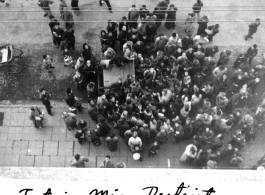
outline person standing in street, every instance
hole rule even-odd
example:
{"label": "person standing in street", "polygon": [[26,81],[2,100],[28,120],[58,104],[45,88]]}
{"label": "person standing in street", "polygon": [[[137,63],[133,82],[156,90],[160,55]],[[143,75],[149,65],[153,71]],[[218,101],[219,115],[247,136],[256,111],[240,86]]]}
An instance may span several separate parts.
{"label": "person standing in street", "polygon": [[105,159],[100,166],[100,168],[114,168],[114,163],[110,161],[112,160],[109,160],[112,158],[108,155],[107,154]]}
{"label": "person standing in street", "polygon": [[167,14],[165,26],[169,31],[172,27],[172,29],[175,29],[176,17],[176,13],[178,9],[172,4],[169,7],[169,9],[167,9],[166,13]]}
{"label": "person standing in street", "polygon": [[40,99],[45,107],[46,107],[46,109],[49,115],[53,116],[53,114],[51,110],[52,107],[49,99],[51,96],[51,94],[48,94],[44,88],[41,88],[39,91],[40,94],[39,95]]}
{"label": "person standing in street", "polygon": [[197,31],[197,35],[200,35],[205,32],[205,29],[207,29],[207,25],[209,21],[208,18],[203,16],[204,17],[200,18],[197,22],[199,26],[198,27]]}
{"label": "person standing in street", "polygon": [[202,6],[203,8],[203,2],[202,4],[201,0],[197,0],[197,3],[194,4],[192,8],[193,10],[194,15],[195,17],[197,13],[197,20],[201,19],[200,18],[200,14]]}
{"label": "person standing in street", "polygon": [[75,158],[70,164],[70,166],[75,166],[77,168],[85,168],[85,162],[89,162],[89,159],[83,156],[80,156],[78,153],[77,155],[76,153]]}
{"label": "person standing in street", "polygon": [[56,23],[54,27],[53,28],[52,32],[53,34],[56,47],[59,48],[61,44],[61,42],[63,38],[64,34],[64,30],[60,27],[60,23]]}
{"label": "person standing in street", "polygon": [[104,2],[105,3],[106,3],[111,14],[112,12],[112,8],[110,3],[109,0],[99,0],[99,5],[102,6]]}
{"label": "person standing in street", "polygon": [[48,70],[48,73],[51,73],[51,69],[56,67],[52,66],[52,59],[50,55],[43,55],[43,64],[46,70]]}
{"label": "person standing in street", "polygon": [[73,28],[74,24],[73,20],[74,21],[72,12],[67,9],[69,8],[65,7],[63,9],[63,12],[61,16],[62,20],[66,21],[65,22],[65,26],[66,30]]}
{"label": "person standing in street", "polygon": [[252,35],[257,32],[258,27],[260,24],[260,20],[258,17],[255,22],[251,23],[249,26],[248,34],[245,36],[245,40],[248,40],[249,38],[253,39]]}
{"label": "person standing in street", "polygon": [[253,59],[257,54],[258,53],[257,46],[255,43],[253,46],[248,48],[247,53],[245,54],[248,60],[249,64],[250,66],[251,64]]}
{"label": "person standing in street", "polygon": [[30,111],[29,119],[33,121],[34,126],[37,128],[43,128],[44,113],[36,106],[34,105],[35,106],[31,106]]}
{"label": "person standing in street", "polygon": [[137,29],[138,23],[137,25],[137,21],[139,17],[139,10],[135,7],[137,6],[133,5],[131,6],[133,7],[129,8],[128,17],[130,29],[131,28]]}

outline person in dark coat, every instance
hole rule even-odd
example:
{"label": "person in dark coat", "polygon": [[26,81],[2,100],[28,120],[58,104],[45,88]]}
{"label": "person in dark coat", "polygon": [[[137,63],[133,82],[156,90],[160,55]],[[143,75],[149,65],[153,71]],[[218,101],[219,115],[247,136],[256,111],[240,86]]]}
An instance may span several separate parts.
{"label": "person in dark coat", "polygon": [[191,35],[192,34],[188,33],[187,36],[182,39],[182,49],[185,51],[190,47],[188,46],[193,45],[193,38],[192,40]]}
{"label": "person in dark coat", "polygon": [[105,118],[101,117],[99,120],[98,129],[99,129],[99,133],[101,137],[105,137],[109,135],[110,130],[111,130],[109,126],[106,122]]}
{"label": "person in dark coat", "polygon": [[210,57],[208,56],[214,57],[214,56],[219,50],[218,46],[214,45],[216,46],[210,46],[206,47],[205,52],[205,57]]}
{"label": "person in dark coat", "polygon": [[109,135],[106,139],[107,146],[110,151],[114,151],[117,150],[118,146],[119,140],[115,135],[114,133],[111,133],[110,136]]}
{"label": "person in dark coat", "polygon": [[75,96],[70,88],[67,88],[66,92],[67,94],[65,101],[67,105],[71,108],[75,107],[73,108],[76,108],[80,113],[82,109],[81,101],[80,103]]}
{"label": "person in dark coat", "polygon": [[65,41],[66,39],[67,45],[67,49],[70,50],[70,49],[75,50],[75,39],[74,30],[75,29],[71,28],[67,30],[66,29],[64,36]]}
{"label": "person in dark coat", "polygon": [[162,20],[166,19],[165,18],[165,14],[167,9],[170,2],[170,0],[165,0],[163,1],[158,3],[158,4],[155,8],[153,12],[153,14],[155,14],[157,18],[156,21],[156,26],[157,28],[160,27],[160,26],[162,22]]}
{"label": "person in dark coat", "polygon": [[176,15],[176,13],[178,9],[172,4],[171,4],[169,8],[166,12],[167,16],[166,20],[165,27],[170,30],[171,28],[174,29],[175,29]]}
{"label": "person in dark coat", "polygon": [[247,60],[247,55],[245,54],[240,54],[237,58],[235,62],[234,63],[233,69],[234,67],[235,69],[239,67],[242,63],[245,64]]}
{"label": "person in dark coat", "polygon": [[193,9],[194,17],[197,13],[198,19],[200,19],[200,15],[201,9],[203,6],[203,2],[202,4],[201,0],[197,0],[197,3],[194,4],[192,8]]}
{"label": "person in dark coat", "polygon": [[149,39],[153,42],[155,42],[154,36],[155,37],[157,33],[157,29],[155,25],[153,24],[148,24],[146,27],[146,34]]}
{"label": "person in dark coat", "polygon": [[[216,25],[212,25],[208,27],[206,31],[208,38],[209,41],[211,42],[212,41],[214,36],[219,33],[219,26],[220,28],[219,24],[214,24]],[[212,32],[210,33],[207,32]]]}
{"label": "person in dark coat", "polygon": [[46,107],[46,109],[49,115],[53,116],[53,114],[51,110],[52,107],[49,99],[51,96],[51,94],[48,94],[44,88],[41,88],[39,91],[40,94],[39,95],[40,99],[45,107]]}
{"label": "person in dark coat", "polygon": [[252,39],[253,38],[252,35],[257,32],[258,27],[260,24],[260,20],[258,17],[255,22],[250,24],[249,27],[248,33],[245,37],[245,40],[249,40],[247,39],[250,38]]}
{"label": "person in dark coat", "polygon": [[85,138],[85,132],[81,129],[77,129],[76,133],[75,134],[75,138],[79,140],[77,141],[81,144],[82,144]]}
{"label": "person in dark coat", "polygon": [[126,16],[124,16],[123,15],[122,20],[123,21],[119,22],[119,27],[118,25],[119,29],[119,33],[120,31],[121,33],[123,26],[126,26],[126,31],[127,33],[130,28],[130,25],[128,21]]}
{"label": "person in dark coat", "polygon": [[82,55],[84,59],[84,61],[85,65],[87,61],[90,60],[91,60],[92,54],[92,50],[90,46],[86,43],[85,44],[84,42],[83,47]]}
{"label": "person in dark coat", "polygon": [[118,37],[119,44],[120,46],[120,50],[123,51],[123,45],[127,42],[128,38],[128,34],[127,27],[124,25],[121,30]]}
{"label": "person in dark coat", "polygon": [[101,145],[101,143],[99,129],[95,129],[90,131],[91,136],[91,140],[94,145],[97,146]]}
{"label": "person in dark coat", "polygon": [[53,34],[53,29],[55,25],[58,25],[59,27],[60,23],[59,24],[58,20],[55,19],[54,16],[51,15],[49,18],[50,18],[49,26],[52,34]]}
{"label": "person in dark coat", "polygon": [[113,22],[110,20],[108,20],[108,24],[106,29],[108,33],[111,32],[112,32],[112,33],[114,36],[115,40],[117,40],[118,31],[117,33],[118,24],[114,22]]}
{"label": "person in dark coat", "polygon": [[113,49],[115,50],[114,45],[115,47],[116,40],[115,36],[112,32],[108,32],[108,38],[107,42],[108,46],[109,46]]}
{"label": "person in dark coat", "polygon": [[205,29],[207,29],[207,27],[208,19],[207,19],[203,17],[199,20],[197,21],[199,22],[197,22],[199,26],[197,31],[197,35],[202,35],[200,34],[205,33]]}
{"label": "person in dark coat", "polygon": [[64,31],[59,25],[61,24],[57,23],[56,23],[52,30],[55,42],[55,44],[57,47],[58,48],[59,48],[64,35]]}
{"label": "person in dark coat", "polygon": [[248,59],[250,66],[251,64],[253,59],[257,54],[258,53],[257,46],[255,43],[253,46],[248,48],[246,55],[246,56]]}
{"label": "person in dark coat", "polygon": [[134,45],[134,47],[133,47],[136,53],[139,54],[143,54],[145,47],[144,43],[142,41],[138,40]]}
{"label": "person in dark coat", "polygon": [[247,83],[247,87],[251,89],[252,94],[254,94],[255,91],[257,87],[260,82],[260,78],[255,78],[257,79],[252,80]]}
{"label": "person in dark coat", "polygon": [[59,24],[58,20],[55,19],[54,16],[51,15],[50,18],[49,26],[51,31],[52,35],[53,44],[56,45],[57,44],[56,41],[55,35],[53,33],[53,27],[54,29],[55,25],[58,25],[59,27],[60,23]]}
{"label": "person in dark coat", "polygon": [[142,8],[140,8],[139,13],[140,19],[141,21],[145,20],[148,14],[150,14],[150,12],[146,7],[146,5],[142,5]]}

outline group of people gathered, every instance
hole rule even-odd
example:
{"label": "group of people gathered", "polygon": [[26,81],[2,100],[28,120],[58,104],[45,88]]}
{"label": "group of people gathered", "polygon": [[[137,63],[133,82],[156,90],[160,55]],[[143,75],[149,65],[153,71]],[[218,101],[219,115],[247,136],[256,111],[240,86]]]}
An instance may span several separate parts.
{"label": "group of people gathered", "polygon": [[[106,138],[107,144],[110,151],[115,151],[118,146],[119,139],[123,139],[131,152],[134,159],[143,161],[143,150],[148,150],[148,156],[155,156],[168,140],[179,143],[187,139],[190,143],[186,148],[180,159],[182,163],[200,168],[214,169],[219,166],[226,167],[239,167],[243,160],[240,150],[249,142],[255,141],[256,135],[262,130],[265,111],[265,104],[256,104],[249,107],[250,99],[256,95],[256,89],[260,82],[260,67],[252,65],[252,60],[258,53],[258,46],[255,44],[238,56],[231,67],[233,58],[232,51],[227,49],[220,52],[217,45],[205,47],[205,44],[212,41],[214,36],[219,33],[219,24],[207,26],[209,21],[207,16],[200,17],[200,12],[203,5],[200,0],[193,6],[193,13],[189,14],[183,30],[187,36],[180,38],[176,32],[169,37],[161,33],[157,36],[157,30],[162,24],[162,20],[166,19],[165,27],[169,29],[175,29],[175,17],[177,9],[174,5],[169,5],[169,0],[164,0],[158,4],[153,13],[149,12],[144,4],[139,11],[134,4],[129,10],[128,17],[124,16],[119,24],[109,20],[106,30],[100,32],[103,60],[97,60],[92,54],[91,47],[84,42],[82,55],[72,67],[77,69],[73,79],[78,90],[87,92],[89,107],[89,116],[99,125],[94,129],[88,131],[86,122],[82,120],[77,123],[75,113],[83,111],[80,99],[76,97],[71,89],[67,89],[66,103],[69,107],[69,111],[63,113],[63,117],[69,130],[77,129],[76,137],[81,144],[85,139],[100,147],[102,138]],[[125,81],[120,78],[108,88],[95,90],[96,84],[93,78],[105,68],[128,66],[135,66],[135,75],[128,75]],[[191,26],[196,20],[199,25],[196,37],[191,36]]]}

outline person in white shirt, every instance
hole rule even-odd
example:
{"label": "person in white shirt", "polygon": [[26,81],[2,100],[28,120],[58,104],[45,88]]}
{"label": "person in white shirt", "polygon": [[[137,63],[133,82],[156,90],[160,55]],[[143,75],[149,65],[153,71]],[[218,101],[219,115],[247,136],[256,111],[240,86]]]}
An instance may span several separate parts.
{"label": "person in white shirt", "polygon": [[135,146],[138,146],[140,149],[141,151],[142,145],[142,141],[140,137],[138,137],[138,134],[135,130],[133,133],[133,136],[129,139],[128,144],[129,145],[132,152],[135,152]]}
{"label": "person in white shirt", "polygon": [[196,47],[201,43],[202,46],[204,43],[208,43],[210,41],[205,37],[206,35],[204,33],[203,34],[195,36],[193,40],[194,42],[194,46]]}
{"label": "person in white shirt", "polygon": [[169,42],[172,42],[177,48],[178,45],[179,37],[177,33],[173,33],[171,37],[169,38]]}

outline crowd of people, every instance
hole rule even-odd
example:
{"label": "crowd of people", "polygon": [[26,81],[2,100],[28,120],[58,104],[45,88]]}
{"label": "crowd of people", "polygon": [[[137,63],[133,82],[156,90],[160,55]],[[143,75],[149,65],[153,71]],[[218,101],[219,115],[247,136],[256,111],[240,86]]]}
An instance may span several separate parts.
{"label": "crowd of people", "polygon": [[[204,47],[206,43],[214,41],[214,36],[219,34],[220,24],[208,25],[209,19],[204,15],[200,15],[203,4],[201,0],[197,0],[192,8],[193,12],[188,14],[183,31],[187,33],[185,37],[179,37],[175,30],[176,13],[178,9],[167,0],[158,3],[153,12],[149,11],[144,4],[139,10],[134,4],[129,10],[128,17],[124,16],[119,24],[109,20],[106,29],[101,31],[100,36],[103,59],[98,60],[92,54],[92,50],[88,43],[84,43],[82,54],[75,63],[66,60],[65,65],[72,65],[76,71],[73,79],[79,91],[85,91],[89,99],[89,116],[98,124],[96,129],[88,130],[86,120],[76,121],[76,112],[82,112],[82,104],[81,99],[75,96],[72,90],[68,87],[66,100],[69,110],[63,113],[62,117],[69,130],[76,130],[75,136],[80,144],[87,140],[100,147],[102,138],[106,140],[109,151],[117,150],[119,140],[122,139],[132,153],[132,157],[136,160],[143,160],[143,150],[148,150],[148,156],[152,157],[156,155],[165,142],[173,139],[177,144],[185,140],[191,141],[179,159],[182,163],[200,168],[215,169],[220,164],[224,166],[238,168],[243,161],[240,151],[248,142],[254,142],[257,135],[262,129],[265,111],[264,103],[249,106],[250,99],[256,95],[256,89],[260,82],[260,66],[252,66],[252,60],[258,53],[258,46],[254,44],[236,58],[231,68],[232,51],[228,49],[222,50],[215,61],[220,48],[216,45]],[[66,31],[59,27],[59,22],[50,14],[50,25],[54,43],[63,50],[64,59],[70,59],[69,50],[74,49],[75,40],[72,20],[66,23]],[[130,66],[135,66],[135,75],[128,75],[126,80],[119,78],[110,87],[96,90],[98,84],[94,79],[105,68],[111,69],[113,66],[121,67]],[[174,30],[170,38],[163,34],[157,34],[157,30],[165,19],[165,28]],[[261,21],[257,18],[254,23],[249,26],[249,32],[245,39],[252,38]],[[33,106],[31,118],[37,127],[35,116],[41,119],[42,113]],[[40,96],[46,108],[51,106],[47,101],[49,97],[42,88]],[[46,68],[50,71],[51,61],[47,55],[43,56]],[[195,22],[199,25],[196,36],[192,37],[191,31]],[[230,138],[232,133],[232,137],[227,144],[223,141]]]}

